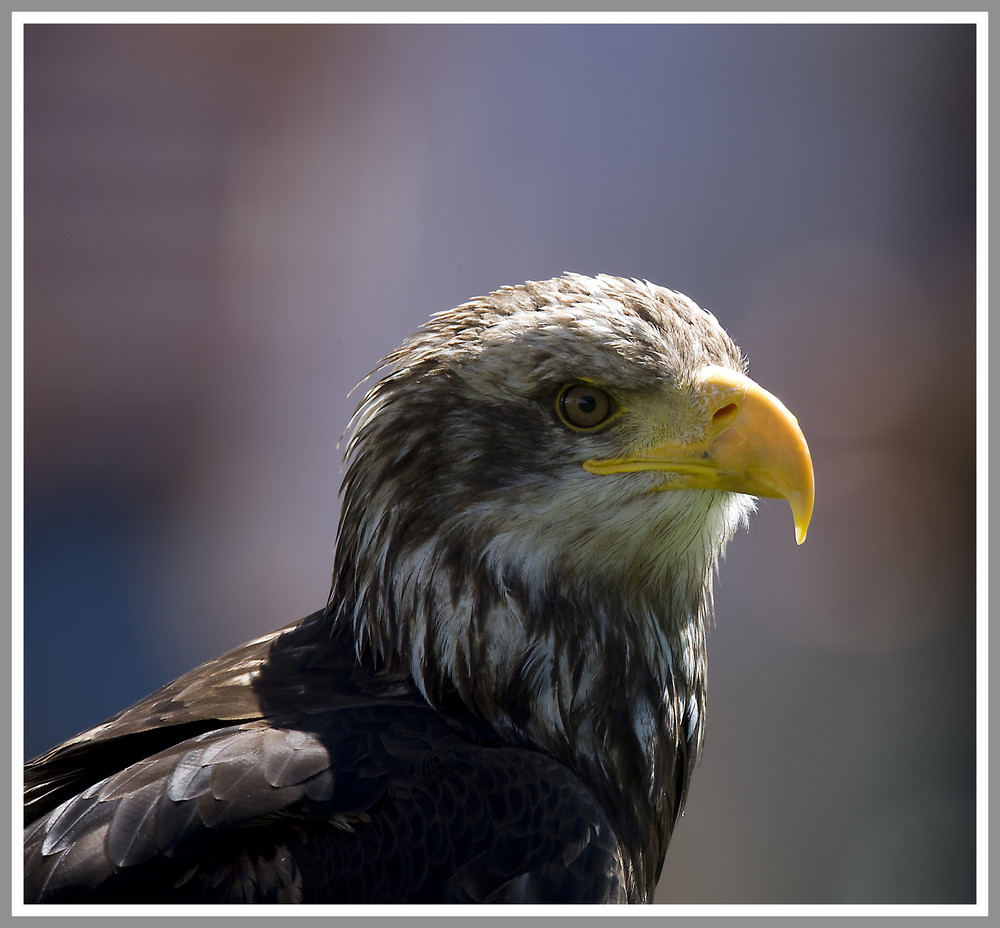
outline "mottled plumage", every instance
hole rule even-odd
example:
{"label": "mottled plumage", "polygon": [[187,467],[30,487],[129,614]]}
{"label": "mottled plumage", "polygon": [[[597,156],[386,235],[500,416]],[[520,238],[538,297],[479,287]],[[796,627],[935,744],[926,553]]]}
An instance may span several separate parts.
{"label": "mottled plumage", "polygon": [[[677,293],[639,281],[571,276],[501,290],[438,316],[389,357],[352,423],[332,590],[327,608],[194,670],[138,704],[26,765],[25,887],[27,901],[499,901],[621,902],[650,900],[702,741],[712,574],[726,543],[753,505],[747,492],[787,496],[802,536],[813,497],[804,442],[784,408],[744,377],[745,361],[713,316]],[[775,427],[790,456],[750,474],[709,474],[703,463],[752,417],[754,437]],[[662,453],[681,446],[694,463]],[[767,425],[757,426],[755,401]]]}

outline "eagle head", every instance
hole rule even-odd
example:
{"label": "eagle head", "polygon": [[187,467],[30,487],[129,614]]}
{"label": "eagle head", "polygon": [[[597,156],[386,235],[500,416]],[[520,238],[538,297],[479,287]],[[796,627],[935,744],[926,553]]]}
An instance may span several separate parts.
{"label": "eagle head", "polygon": [[747,518],[755,496],[780,496],[790,501],[799,542],[804,538],[813,503],[812,469],[806,444],[794,418],[777,399],[746,377],[746,361],[714,316],[681,294],[649,283],[606,276],[569,276],[504,288],[438,315],[382,362],[384,372],[361,402],[350,427],[336,567],[330,605],[336,621],[352,623],[359,656],[409,672],[431,702],[452,694],[505,732],[558,752],[606,758],[614,729],[632,730],[635,753],[660,737],[697,753],[703,715],[706,627],[711,611],[712,574],[726,543]]}

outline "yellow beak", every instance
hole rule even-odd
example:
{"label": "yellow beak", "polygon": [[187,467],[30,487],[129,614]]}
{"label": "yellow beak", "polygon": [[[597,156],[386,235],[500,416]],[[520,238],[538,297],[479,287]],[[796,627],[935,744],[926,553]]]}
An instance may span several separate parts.
{"label": "yellow beak", "polygon": [[805,540],[814,502],[814,474],[808,446],[795,418],[776,397],[742,374],[725,368],[712,366],[701,370],[696,387],[704,408],[703,436],[691,441],[676,442],[668,440],[647,449],[609,460],[588,460],[583,465],[586,470],[598,474],[650,471],[667,471],[671,476],[658,490],[693,488],[724,490],[758,496],[783,498],[790,502],[798,545]]}

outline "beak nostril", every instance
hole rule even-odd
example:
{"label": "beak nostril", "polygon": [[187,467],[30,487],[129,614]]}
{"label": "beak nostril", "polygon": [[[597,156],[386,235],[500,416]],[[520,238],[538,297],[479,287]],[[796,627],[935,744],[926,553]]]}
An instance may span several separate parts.
{"label": "beak nostril", "polygon": [[727,425],[738,415],[739,407],[734,403],[730,403],[716,410],[712,418],[714,425]]}

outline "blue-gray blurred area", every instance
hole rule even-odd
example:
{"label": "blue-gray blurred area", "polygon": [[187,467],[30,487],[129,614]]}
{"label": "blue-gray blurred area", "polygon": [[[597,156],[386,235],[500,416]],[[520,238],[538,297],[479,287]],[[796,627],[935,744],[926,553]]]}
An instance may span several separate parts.
{"label": "blue-gray blurred area", "polygon": [[672,903],[963,903],[975,900],[975,30],[964,25],[766,26],[29,26],[25,42],[25,754],[30,757],[132,702],[197,663],[325,604],[338,514],[339,439],[355,403],[348,391],[430,314],[502,285],[572,271],[637,276],[683,291],[716,314],[751,359],[751,374],[794,410],[811,444],[818,487],[810,538],[797,549],[787,504],[763,500],[748,532],[731,543],[717,589],[706,751],[670,850],[656,901]]}

